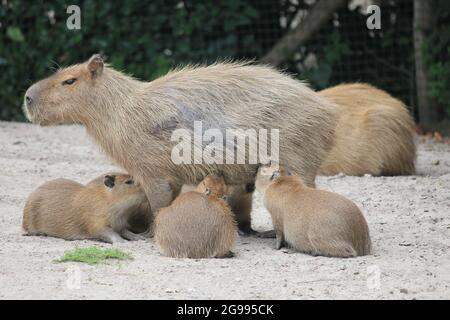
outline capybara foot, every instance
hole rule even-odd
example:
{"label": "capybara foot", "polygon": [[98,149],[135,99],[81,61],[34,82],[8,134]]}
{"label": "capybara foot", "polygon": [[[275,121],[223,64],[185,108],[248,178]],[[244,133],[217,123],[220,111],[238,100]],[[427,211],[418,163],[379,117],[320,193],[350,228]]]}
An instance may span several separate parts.
{"label": "capybara foot", "polygon": [[108,229],[103,232],[103,233],[99,235],[98,239],[111,244],[117,242],[125,242],[125,240],[117,233],[111,229]]}
{"label": "capybara foot", "polygon": [[141,234],[137,234],[132,232],[129,230],[123,230],[120,235],[125,239],[131,241],[146,240],[146,239],[145,235]]}
{"label": "capybara foot", "polygon": [[235,254],[231,251],[229,251],[229,252],[221,256],[217,256],[216,258],[231,258],[235,257]]}
{"label": "capybara foot", "polygon": [[257,237],[262,238],[268,238],[272,239],[276,238],[276,235],[275,230],[268,230],[270,231],[259,232],[257,233]]}
{"label": "capybara foot", "polygon": [[243,227],[239,227],[238,232],[239,235],[244,237],[255,236],[259,233],[258,232],[254,230],[249,226],[245,226]]}

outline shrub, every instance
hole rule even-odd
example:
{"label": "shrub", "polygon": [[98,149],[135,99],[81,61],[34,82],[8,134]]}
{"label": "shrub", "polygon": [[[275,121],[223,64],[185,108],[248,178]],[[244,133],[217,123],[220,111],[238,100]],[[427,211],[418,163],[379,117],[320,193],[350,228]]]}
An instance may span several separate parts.
{"label": "shrub", "polygon": [[30,84],[46,76],[60,65],[67,65],[86,60],[94,53],[101,52],[109,56],[109,61],[116,69],[123,69],[139,78],[149,80],[167,72],[173,66],[180,63],[209,61],[222,57],[244,57],[238,53],[244,51],[246,56],[255,56],[264,39],[256,40],[255,34],[243,32],[249,25],[258,23],[258,12],[253,6],[258,1],[247,1],[229,0],[217,3],[207,0],[186,1],[156,0],[149,2],[139,0],[115,1],[71,0],[70,4],[80,5],[81,11],[81,30],[67,30],[66,21],[69,16],[66,11],[68,5],[66,0],[42,1],[9,0],[0,2],[0,119],[15,120],[24,120],[21,108],[24,92]]}

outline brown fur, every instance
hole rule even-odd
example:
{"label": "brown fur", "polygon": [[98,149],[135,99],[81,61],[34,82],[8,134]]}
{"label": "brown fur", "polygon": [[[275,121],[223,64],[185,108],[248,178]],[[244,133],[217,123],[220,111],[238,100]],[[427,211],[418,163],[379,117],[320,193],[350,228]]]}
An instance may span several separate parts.
{"label": "brown fur", "polygon": [[[154,178],[169,179],[176,197],[183,184],[197,184],[210,173],[222,171],[228,184],[253,183],[258,165],[242,164],[198,164],[177,165],[171,161],[171,150],[176,143],[169,141],[173,130],[183,128],[192,133],[194,120],[203,120],[203,128],[234,129],[280,129],[280,161],[289,163],[295,173],[301,176],[308,185],[313,186],[317,170],[330,148],[335,124],[335,109],[333,105],[302,83],[269,67],[236,63],[218,63],[210,66],[188,67],[176,70],[150,83],[138,81],[103,64],[100,56],[93,56],[88,62],[61,70],[29,88],[25,96],[33,99],[33,104],[25,104],[25,112],[31,121],[44,125],[63,123],[80,123],[86,126],[87,131],[109,156],[141,183],[150,201],[153,210],[169,204],[151,196]],[[72,78],[78,79],[71,85],[64,85],[63,82]]]}
{"label": "brown fur", "polygon": [[[135,210],[129,212],[127,220],[128,228],[133,233],[145,235],[145,237],[153,237],[154,218],[149,202],[145,201]],[[156,198],[160,198],[167,199],[163,201],[169,201],[172,196],[172,191],[169,184],[165,181],[159,181],[159,183],[155,185],[154,184],[153,193]],[[104,175],[111,175],[117,176],[123,175],[123,173],[111,172],[106,174],[98,177],[88,183],[89,184],[98,184],[100,185],[104,183]]]}
{"label": "brown fur", "polygon": [[254,232],[251,227],[251,215],[253,195],[253,189],[249,190],[249,186],[253,184],[248,184],[246,185],[235,185],[229,186],[227,196],[227,202],[235,216],[236,221],[239,227],[239,229],[242,235],[253,234]]}
{"label": "brown fur", "polygon": [[226,186],[223,179],[208,175],[198,186],[196,190],[180,194],[169,207],[163,208],[158,211],[155,221],[155,239],[160,248],[161,253],[166,256],[180,258],[201,258],[228,257],[235,241],[237,229],[233,215],[229,207],[222,198],[226,192]]}
{"label": "brown fur", "polygon": [[131,227],[129,221],[131,217],[148,216],[150,212],[149,208],[143,209],[148,202],[144,193],[137,183],[133,182],[131,175],[111,173],[107,175],[115,177],[114,186],[108,187],[105,183],[105,175],[95,179],[85,186],[76,182],[65,179],[57,179],[43,184],[30,195],[24,208],[23,221],[23,229],[27,235],[46,235],[70,240],[81,239],[96,239],[108,242],[123,241],[122,237],[131,240],[137,240],[143,238],[130,231]]}
{"label": "brown fur", "polygon": [[259,170],[256,183],[257,189],[264,193],[264,204],[270,213],[277,239],[277,249],[281,248],[284,243],[298,251],[314,255],[320,255],[334,257],[353,257],[371,254],[371,244],[368,227],[363,215],[357,206],[351,201],[340,195],[326,191],[310,188],[304,185],[300,178],[295,176],[289,176],[273,167],[263,167]]}
{"label": "brown fur", "polygon": [[338,86],[319,92],[321,96],[331,101],[337,106],[338,122],[335,133],[335,139],[333,147],[320,168],[319,175],[335,175],[341,172],[347,175],[360,176],[366,174],[371,174],[375,176],[384,175],[411,175],[415,173],[416,148],[414,141],[414,135],[415,127],[414,122],[405,105],[385,92],[366,84],[348,84]]}
{"label": "brown fur", "polygon": [[[254,186],[253,184],[248,184],[246,185],[228,185],[226,194],[225,198],[232,211],[234,215],[239,228],[240,234],[246,236],[244,235],[256,234],[251,228],[251,215],[252,205]],[[182,192],[187,192],[195,190],[198,187],[190,185],[184,185]]]}

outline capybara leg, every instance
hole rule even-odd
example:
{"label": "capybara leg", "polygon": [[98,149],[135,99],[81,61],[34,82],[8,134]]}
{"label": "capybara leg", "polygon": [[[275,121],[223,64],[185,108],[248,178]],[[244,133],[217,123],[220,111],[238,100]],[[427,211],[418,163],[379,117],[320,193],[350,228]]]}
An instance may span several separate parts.
{"label": "capybara leg", "polygon": [[244,236],[248,236],[257,234],[257,232],[251,228],[251,218],[252,202],[253,190],[246,187],[245,191],[241,194],[236,194],[230,199],[229,203],[233,213],[234,213],[236,221],[238,225],[239,231],[239,235]]}
{"label": "capybara leg", "polygon": [[270,231],[260,232],[257,234],[257,237],[264,238],[272,238],[270,239],[276,238],[276,234],[275,230],[268,230]]}
{"label": "capybara leg", "polygon": [[257,235],[258,233],[258,232],[252,229],[250,223],[248,224],[238,224],[238,234],[243,237],[248,237],[253,235]]}
{"label": "capybara leg", "polygon": [[220,256],[215,257],[218,258],[232,258],[236,255],[231,251],[229,251],[225,254]]}
{"label": "capybara leg", "polygon": [[177,190],[181,190],[182,185],[170,184],[166,182],[165,183],[160,180],[156,184],[155,180],[148,180],[143,187],[145,193],[149,202],[151,210],[154,213],[161,208],[168,206],[172,201],[174,194],[173,190],[170,190],[174,187]]}
{"label": "capybara leg", "polygon": [[105,242],[109,243],[120,242],[124,242],[125,240],[117,233],[110,228],[106,228],[101,234],[99,234],[97,238]]}
{"label": "capybara leg", "polygon": [[284,245],[284,237],[282,233],[278,232],[276,232],[276,250],[280,250]]}
{"label": "capybara leg", "polygon": [[141,205],[135,214],[131,214],[128,219],[127,223],[129,227],[127,228],[134,233],[140,233],[147,232],[147,231],[151,226],[153,222],[153,215],[149,204],[148,202],[146,203]]}
{"label": "capybara leg", "polygon": [[146,238],[144,235],[140,234],[138,234],[134,233],[127,229],[125,229],[120,232],[121,237],[122,237],[127,240],[132,241],[145,240]]}

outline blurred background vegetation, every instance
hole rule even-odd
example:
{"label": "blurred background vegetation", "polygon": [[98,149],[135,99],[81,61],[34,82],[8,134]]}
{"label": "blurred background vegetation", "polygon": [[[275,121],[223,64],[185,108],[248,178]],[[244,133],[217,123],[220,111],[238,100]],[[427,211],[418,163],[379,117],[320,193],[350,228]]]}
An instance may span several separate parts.
{"label": "blurred background vegetation", "polygon": [[[312,8],[316,0],[155,0],[148,2],[138,0],[116,1],[96,1],[56,0],[50,1],[0,0],[0,120],[24,120],[21,108],[24,92],[30,84],[48,75],[56,68],[84,61],[94,53],[105,53],[113,66],[144,80],[150,80],[162,75],[176,65],[191,62],[211,62],[224,58],[247,59],[260,59]],[[315,89],[321,89],[343,82],[367,82],[386,90],[407,103],[418,120],[417,87],[415,72],[414,31],[414,0],[373,0],[381,6],[382,30],[367,30],[365,8],[356,5],[355,0],[333,13],[331,18],[310,41],[301,45],[289,59],[277,67],[288,70],[298,78],[308,80]],[[428,79],[426,91],[442,111],[440,117],[450,116],[450,38],[450,1],[444,0],[433,0],[435,25],[423,47]],[[66,7],[73,4],[81,7],[81,30],[68,30]]]}

